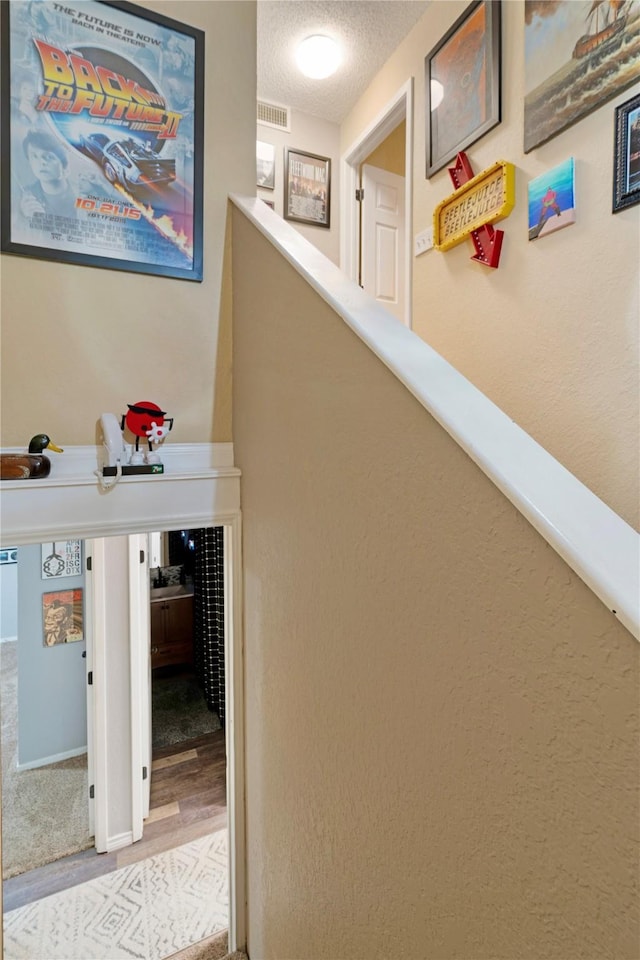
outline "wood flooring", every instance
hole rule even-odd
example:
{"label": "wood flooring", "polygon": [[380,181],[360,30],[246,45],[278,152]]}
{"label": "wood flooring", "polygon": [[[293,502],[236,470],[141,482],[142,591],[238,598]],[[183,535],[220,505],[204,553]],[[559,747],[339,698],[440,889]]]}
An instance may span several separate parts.
{"label": "wood flooring", "polygon": [[149,818],[145,822],[142,840],[112,853],[98,854],[95,849],[87,850],[4,881],[3,888],[3,908],[6,912],[67,888],[181,845],[227,826],[226,793],[226,764],[224,731],[218,731],[168,747],[153,749]]}

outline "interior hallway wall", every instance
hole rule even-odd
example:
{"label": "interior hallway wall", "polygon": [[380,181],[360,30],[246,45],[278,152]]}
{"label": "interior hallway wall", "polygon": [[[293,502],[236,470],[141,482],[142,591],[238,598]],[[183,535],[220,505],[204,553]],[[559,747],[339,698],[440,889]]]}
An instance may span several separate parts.
{"label": "interior hallway wall", "polygon": [[[470,240],[445,253],[433,251],[414,259],[414,330],[419,334],[629,523],[640,524],[640,502],[638,478],[640,417],[638,334],[640,330],[640,205],[611,215],[614,107],[640,91],[640,84],[631,87],[539,148],[523,154],[524,52],[524,0],[502,2],[502,123],[466,151],[476,174],[501,158],[516,165],[516,207],[509,217],[498,225],[505,231],[500,266],[496,271],[470,262]],[[414,234],[431,225],[435,206],[453,191],[446,168],[425,180],[425,57],[467,7],[467,0],[431,3],[420,21],[393,54],[341,126],[342,155],[379,114],[410,76],[414,76]],[[577,220],[574,225],[534,242],[528,242],[527,182],[573,156],[576,163]],[[631,12],[640,15],[637,3]]]}
{"label": "interior hallway wall", "polygon": [[275,190],[256,189],[259,196],[274,203],[275,213],[284,216],[284,183],[285,153],[288,148],[328,157],[331,161],[331,185],[330,224],[329,228],[298,223],[291,221],[291,225],[331,260],[339,265],[340,253],[339,201],[340,197],[340,129],[338,125],[296,110],[290,110],[291,132],[273,128],[257,123],[256,139],[275,146]]}
{"label": "interior hallway wall", "polygon": [[237,465],[242,469],[249,956],[282,960],[472,960],[577,960],[638,960],[638,700],[640,645],[374,355],[240,213],[234,210],[234,436]]}
{"label": "interior hallway wall", "polygon": [[196,0],[145,0],[144,6],[205,31],[204,240],[204,281],[200,283],[3,255],[0,308],[2,316],[2,445],[23,447],[34,433],[46,431],[59,445],[96,443],[97,422],[101,412],[126,413],[126,404],[145,398],[155,400],[176,419],[170,440],[177,443],[231,441],[230,320],[220,302],[227,193],[255,194],[256,0],[203,2]]}

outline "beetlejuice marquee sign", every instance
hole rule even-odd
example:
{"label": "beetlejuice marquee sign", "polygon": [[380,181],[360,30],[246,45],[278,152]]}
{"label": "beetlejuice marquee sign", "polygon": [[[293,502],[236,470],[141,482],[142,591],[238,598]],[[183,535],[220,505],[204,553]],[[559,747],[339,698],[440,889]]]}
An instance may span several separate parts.
{"label": "beetlejuice marquee sign", "polygon": [[467,155],[462,151],[457,157],[455,166],[448,169],[456,191],[439,204],[434,211],[434,248],[445,252],[471,236],[475,252],[471,259],[488,266],[498,268],[504,231],[494,230],[492,224],[508,216],[513,208],[515,200],[515,172],[512,164],[500,160],[474,177]]}

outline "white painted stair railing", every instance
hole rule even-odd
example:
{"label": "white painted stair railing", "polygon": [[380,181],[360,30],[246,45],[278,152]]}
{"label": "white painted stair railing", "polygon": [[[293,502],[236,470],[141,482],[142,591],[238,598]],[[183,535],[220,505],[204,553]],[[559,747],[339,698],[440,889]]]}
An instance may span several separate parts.
{"label": "white painted stair railing", "polygon": [[640,639],[640,535],[420,338],[388,314],[323,255],[259,199],[233,196],[231,200],[392,372],[612,612],[636,639]]}

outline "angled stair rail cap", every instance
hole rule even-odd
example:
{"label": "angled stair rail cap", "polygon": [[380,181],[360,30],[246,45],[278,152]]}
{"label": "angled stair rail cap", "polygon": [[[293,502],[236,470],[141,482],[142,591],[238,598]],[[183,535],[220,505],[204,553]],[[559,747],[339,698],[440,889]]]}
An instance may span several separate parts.
{"label": "angled stair rail cap", "polygon": [[433,349],[380,306],[317,249],[258,198],[231,195],[231,202],[242,212],[395,375],[631,633],[640,641],[640,535]]}

